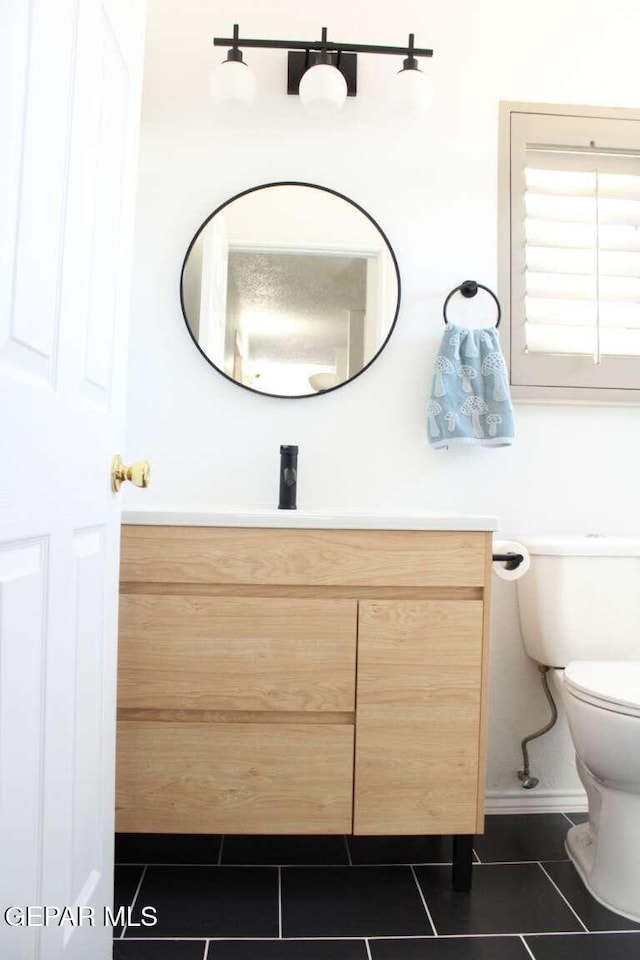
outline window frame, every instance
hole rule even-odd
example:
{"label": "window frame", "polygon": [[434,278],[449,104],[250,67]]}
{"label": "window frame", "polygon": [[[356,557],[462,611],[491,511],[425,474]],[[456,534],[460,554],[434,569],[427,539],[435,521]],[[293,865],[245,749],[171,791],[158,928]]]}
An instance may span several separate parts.
{"label": "window frame", "polygon": [[[548,119],[550,131],[558,127],[557,120],[576,118],[593,122],[591,129],[604,130],[602,122],[620,121],[640,123],[640,110],[631,109],[516,102],[501,102],[499,120],[498,219],[498,293],[507,315],[500,328],[501,341],[509,374],[512,399],[522,401],[633,405],[640,405],[640,357],[631,361],[638,364],[637,386],[615,387],[616,376],[632,358],[604,357],[594,377],[592,368],[586,370],[587,362],[584,356],[531,353],[524,358],[520,347],[524,319],[518,308],[522,290],[513,279],[513,236],[516,229],[512,199],[512,177],[516,163],[522,164],[523,140],[517,156],[514,150],[514,116],[523,114],[540,120],[543,125]],[[553,145],[563,145],[557,136],[546,138],[543,142]],[[637,147],[640,156],[640,124],[638,128]]]}

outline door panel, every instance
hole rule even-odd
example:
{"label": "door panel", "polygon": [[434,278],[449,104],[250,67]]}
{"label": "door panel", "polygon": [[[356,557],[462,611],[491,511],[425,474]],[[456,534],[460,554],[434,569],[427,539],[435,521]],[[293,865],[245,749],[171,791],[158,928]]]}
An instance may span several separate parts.
{"label": "door panel", "polygon": [[86,345],[83,388],[104,402],[108,395],[113,358],[115,325],[118,315],[117,309],[120,292],[118,281],[118,263],[123,195],[122,183],[125,157],[120,146],[126,134],[127,70],[115,36],[108,23],[103,22],[103,55],[100,82],[100,124],[97,144],[96,171],[98,185],[91,269],[91,281],[86,329]]}
{"label": "door panel", "polygon": [[101,857],[101,834],[96,828],[102,826],[104,814],[103,807],[105,793],[102,750],[101,721],[103,706],[103,682],[102,653],[106,640],[104,630],[104,585],[105,579],[104,530],[96,528],[76,532],[73,544],[75,559],[76,658],[75,667],[75,709],[73,732],[72,780],[73,784],[72,857],[71,892],[72,902],[76,902]]}
{"label": "door panel", "polygon": [[59,333],[59,285],[62,251],[74,58],[74,41],[77,13],[75,0],[62,0],[55,4],[37,0],[32,6],[27,31],[22,34],[22,65],[26,72],[23,122],[10,146],[11,153],[19,157],[18,199],[12,284],[11,324],[8,333],[9,354],[15,363],[47,382],[53,377],[53,356]]}
{"label": "door panel", "polygon": [[[42,668],[46,629],[45,614],[45,598],[47,586],[47,538],[1,544],[0,552],[0,688],[0,810],[12,809],[13,818],[0,817],[0,848],[3,862],[9,865],[12,873],[11,900],[3,900],[3,905],[38,903],[38,862],[40,835],[37,827],[41,820],[42,776],[42,734],[44,723],[44,690]],[[33,955],[35,931],[26,930],[14,955],[17,960]],[[13,804],[14,784],[21,784],[22,803]]]}

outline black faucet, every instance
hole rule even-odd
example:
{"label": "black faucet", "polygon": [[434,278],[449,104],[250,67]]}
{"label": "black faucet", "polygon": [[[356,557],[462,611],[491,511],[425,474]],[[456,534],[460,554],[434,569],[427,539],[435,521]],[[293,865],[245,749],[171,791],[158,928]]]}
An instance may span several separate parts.
{"label": "black faucet", "polygon": [[297,469],[298,445],[280,445],[280,474],[279,497],[278,509],[296,509],[297,481]]}

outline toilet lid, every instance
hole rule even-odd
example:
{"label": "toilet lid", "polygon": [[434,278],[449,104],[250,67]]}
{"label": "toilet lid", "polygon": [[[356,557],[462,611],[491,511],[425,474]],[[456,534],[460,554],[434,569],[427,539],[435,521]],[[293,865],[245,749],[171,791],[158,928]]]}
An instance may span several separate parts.
{"label": "toilet lid", "polygon": [[610,710],[640,717],[640,661],[576,661],[566,666],[564,678],[567,689],[577,696]]}

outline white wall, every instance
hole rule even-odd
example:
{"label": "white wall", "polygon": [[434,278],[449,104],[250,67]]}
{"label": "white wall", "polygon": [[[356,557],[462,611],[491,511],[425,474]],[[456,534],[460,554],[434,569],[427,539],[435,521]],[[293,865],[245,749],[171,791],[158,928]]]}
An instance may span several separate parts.
{"label": "white wall", "polygon": [[[310,507],[395,507],[498,515],[501,534],[512,537],[545,532],[640,534],[640,512],[637,508],[640,408],[516,406],[517,440],[513,448],[431,451],[426,442],[425,414],[434,357],[442,332],[441,307],[447,292],[469,277],[496,288],[497,129],[499,100],[640,106],[637,38],[640,32],[640,4],[635,0],[608,0],[606,7],[577,0],[541,0],[527,5],[505,0],[451,0],[447,4],[397,0],[390,4],[368,0],[325,0],[321,15],[308,2],[243,0],[151,0],[140,169],[130,375],[128,456],[152,460],[153,487],[128,493],[126,503],[207,504],[215,507],[276,504],[280,443],[299,443],[299,505]],[[178,284],[183,255],[197,226],[219,203],[251,185],[287,179],[317,182],[349,195],[380,223],[396,252],[402,279],[402,303],[396,330],[385,351],[368,372],[337,392],[300,401],[254,396],[220,377],[195,350],[180,315]],[[230,36],[235,21],[245,36],[297,39],[318,38],[323,24],[335,40],[400,45],[414,31],[417,45],[435,48],[434,60],[425,62],[435,81],[435,105],[427,119],[408,123],[395,117],[385,101],[388,80],[400,66],[392,57],[359,56],[359,95],[327,124],[305,117],[297,98],[285,96],[286,55],[278,51],[244,51],[259,80],[260,99],[249,114],[218,113],[206,95],[209,72],[226,54],[212,45],[212,36]],[[514,585],[499,581],[494,590],[488,791],[533,798],[519,788],[520,738],[545,721],[546,709],[535,666],[524,656],[518,629]],[[545,791],[569,792],[578,789],[568,732],[563,724],[532,748],[539,797]]]}

